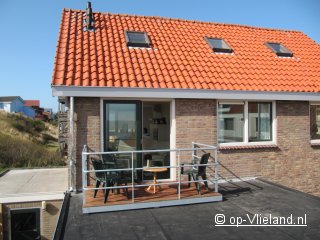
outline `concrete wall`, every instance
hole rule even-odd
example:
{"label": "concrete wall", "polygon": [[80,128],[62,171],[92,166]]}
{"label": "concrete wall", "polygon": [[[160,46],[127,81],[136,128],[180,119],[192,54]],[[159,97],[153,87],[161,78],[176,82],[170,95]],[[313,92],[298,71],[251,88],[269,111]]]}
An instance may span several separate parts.
{"label": "concrete wall", "polygon": [[[40,208],[40,217],[41,221],[40,225],[41,237],[42,240],[47,240],[52,239],[53,235],[55,231],[60,211],[62,204],[62,200],[51,200],[47,202],[47,206],[46,210],[41,210],[41,202],[34,202],[16,203],[12,203],[2,204],[2,207],[0,211],[0,218],[2,209],[3,233],[3,239],[9,239],[10,235],[10,210],[16,209],[35,208]],[[1,240],[1,218],[0,220],[0,240]]]}
{"label": "concrete wall", "polygon": [[[320,164],[319,159],[320,149],[310,145],[310,135],[309,102],[276,101],[277,129],[277,146],[272,148],[260,147],[252,147],[244,149],[222,149],[219,154],[220,165],[220,178],[231,178],[261,176],[270,180],[298,190],[320,196],[320,185],[319,181],[320,171]],[[202,100],[176,99],[176,148],[190,148],[192,141],[213,145],[217,145],[216,100]],[[75,164],[76,168],[75,179],[77,188],[81,189],[82,185],[81,180],[82,175],[81,170],[81,154],[83,145],[87,144],[91,151],[100,151],[100,103],[99,98],[75,98],[75,114],[76,118],[75,125],[75,152],[76,160]],[[181,157],[182,161],[189,161],[190,152]]]}

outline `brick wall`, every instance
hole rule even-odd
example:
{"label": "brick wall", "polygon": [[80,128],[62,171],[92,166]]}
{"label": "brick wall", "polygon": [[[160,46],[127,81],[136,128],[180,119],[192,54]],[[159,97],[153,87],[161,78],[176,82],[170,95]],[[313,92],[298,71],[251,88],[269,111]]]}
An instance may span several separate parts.
{"label": "brick wall", "polygon": [[[220,168],[220,177],[225,179],[243,177],[261,176],[270,180],[298,190],[320,196],[320,185],[318,180],[320,175],[320,149],[312,147],[309,142],[310,138],[309,102],[299,102],[277,101],[277,148],[235,149],[221,150],[219,154]],[[197,141],[208,144],[216,144],[216,100],[182,100],[176,99],[176,131],[177,137],[176,142],[177,148],[186,147],[190,147],[191,141]]]}
{"label": "brick wall", "polygon": [[[221,150],[219,154],[221,178],[231,178],[261,176],[272,181],[309,193],[320,196],[320,187],[318,179],[320,175],[320,149],[311,146],[309,142],[310,136],[309,102],[277,101],[277,147],[273,148],[269,148]],[[216,145],[216,100],[202,100],[176,99],[176,148],[190,148],[193,141],[211,145]],[[100,151],[100,105],[99,98],[75,98],[75,110],[76,114],[75,129],[76,143],[75,141],[76,160],[75,164],[76,168],[75,180],[77,189],[81,189],[81,153],[83,145],[87,144],[92,151]],[[190,153],[185,153],[181,158],[182,161],[189,161]]]}
{"label": "brick wall", "polygon": [[[3,239],[9,239],[10,233],[9,227],[10,225],[10,210],[16,209],[31,208],[40,208],[40,217],[41,221],[40,225],[41,237],[42,240],[47,240],[52,239],[53,235],[55,231],[60,211],[62,204],[62,200],[52,200],[47,202],[47,206],[46,210],[41,210],[41,202],[32,202],[20,203],[2,204],[3,226]],[[1,233],[0,236],[1,239]]]}
{"label": "brick wall", "polygon": [[78,191],[82,189],[82,154],[83,146],[87,145],[89,151],[100,151],[100,98],[74,98],[74,110],[75,114],[74,119],[74,138],[75,140],[74,145],[75,167],[75,173],[74,177],[75,183],[75,187]]}

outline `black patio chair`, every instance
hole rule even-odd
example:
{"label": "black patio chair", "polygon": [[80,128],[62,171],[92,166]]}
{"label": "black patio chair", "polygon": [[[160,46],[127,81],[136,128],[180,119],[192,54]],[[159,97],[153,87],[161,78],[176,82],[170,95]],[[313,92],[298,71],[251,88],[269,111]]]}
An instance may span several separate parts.
{"label": "black patio chair", "polygon": [[[116,174],[115,174],[111,172],[95,172],[95,182],[96,180],[95,188],[99,188],[99,187],[102,182],[102,186],[105,187],[110,187],[114,185],[114,179],[117,177]],[[95,171],[105,170],[107,168],[105,168],[102,160],[94,160],[93,158],[92,163],[93,167]],[[104,203],[108,202],[107,201],[110,189],[104,189]],[[94,198],[95,198],[98,191],[98,189],[95,189],[94,192]]]}
{"label": "black patio chair", "polygon": [[[198,181],[200,176],[204,181],[204,184],[207,190],[209,190],[208,184],[206,180],[207,180],[206,173],[206,167],[208,166],[191,166],[193,167],[188,167],[188,169],[184,169],[184,167],[181,167],[181,174],[186,175],[188,175],[188,179],[189,183],[188,182],[188,187],[192,186],[191,185],[190,181],[192,176],[193,181]],[[206,153],[202,155],[199,165],[200,164],[207,164],[210,156],[210,153]],[[201,195],[201,191],[199,182],[194,182],[196,187],[196,189],[199,195]],[[195,163],[191,163],[188,165],[192,165]]]}
{"label": "black patio chair", "polygon": [[[102,156],[103,162],[103,164],[105,169],[114,169],[129,168],[129,161],[126,159],[121,159],[117,158],[114,154],[106,154]],[[115,186],[119,186],[123,185],[127,186],[128,182],[132,181],[131,180],[131,171],[125,170],[121,171],[114,171],[108,172],[114,175],[113,179],[113,183]],[[123,189],[126,194],[127,198],[129,198],[128,190],[127,188],[123,188]],[[120,193],[118,188],[116,193]],[[114,192],[113,190],[112,188],[112,192]]]}

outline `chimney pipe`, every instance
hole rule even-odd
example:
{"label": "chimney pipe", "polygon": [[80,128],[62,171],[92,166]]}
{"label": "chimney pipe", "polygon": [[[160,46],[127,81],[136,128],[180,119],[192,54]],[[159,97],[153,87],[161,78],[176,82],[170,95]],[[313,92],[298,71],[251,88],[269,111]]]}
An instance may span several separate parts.
{"label": "chimney pipe", "polygon": [[87,2],[87,6],[85,16],[84,22],[84,26],[83,31],[89,31],[93,32],[95,31],[94,24],[93,15],[91,6],[91,2]]}

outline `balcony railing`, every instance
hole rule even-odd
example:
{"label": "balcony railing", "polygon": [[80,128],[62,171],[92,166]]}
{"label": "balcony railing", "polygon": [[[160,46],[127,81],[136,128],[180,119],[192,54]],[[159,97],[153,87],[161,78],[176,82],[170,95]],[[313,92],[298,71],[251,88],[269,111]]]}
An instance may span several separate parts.
{"label": "balcony railing", "polygon": [[[144,150],[130,151],[95,152],[89,152],[86,145],[84,146],[82,154],[82,172],[83,194],[83,212],[86,213],[123,210],[144,208],[187,204],[216,201],[222,201],[222,196],[218,192],[218,167],[219,165],[217,151],[217,147],[193,142],[191,148],[179,149]],[[146,170],[146,167],[135,167],[135,156],[138,154],[147,154],[162,153],[169,153],[175,160],[175,165],[163,166],[160,167],[170,169],[171,173],[176,173],[176,180],[162,180],[156,183],[144,181],[137,183],[135,181],[137,171],[142,171]],[[127,190],[131,190],[131,201],[127,201],[126,203],[113,205],[101,203],[99,206],[88,206],[88,202],[87,198],[91,196],[86,192],[97,190],[117,190],[127,188]],[[88,183],[89,177],[97,172],[113,172],[131,172],[131,181],[129,185],[115,186],[106,186],[97,188]],[[177,189],[176,199],[167,201],[161,201],[155,197],[152,201],[144,202],[138,201],[139,196],[135,196],[137,189],[146,188],[150,186],[165,186],[175,185]],[[88,160],[92,157],[100,156],[101,158],[105,155],[125,155],[127,156],[128,166],[124,168],[109,168],[101,170],[95,170],[87,167],[91,164]],[[208,196],[191,196],[185,199],[182,199],[181,193],[183,185],[195,183],[202,185],[206,182],[215,187],[209,191],[215,195]],[[192,168],[196,169],[201,166],[206,166],[207,174],[207,179],[185,180],[182,177],[181,168]],[[198,163],[202,154],[203,154],[208,152],[212,153],[212,154],[207,164],[202,164]],[[147,169],[160,168],[156,167],[148,166]],[[184,153],[191,152],[191,156]],[[191,163],[189,163],[186,159],[191,159]],[[201,152],[201,156],[196,153]],[[171,169],[175,169],[175,171],[171,171]]]}

